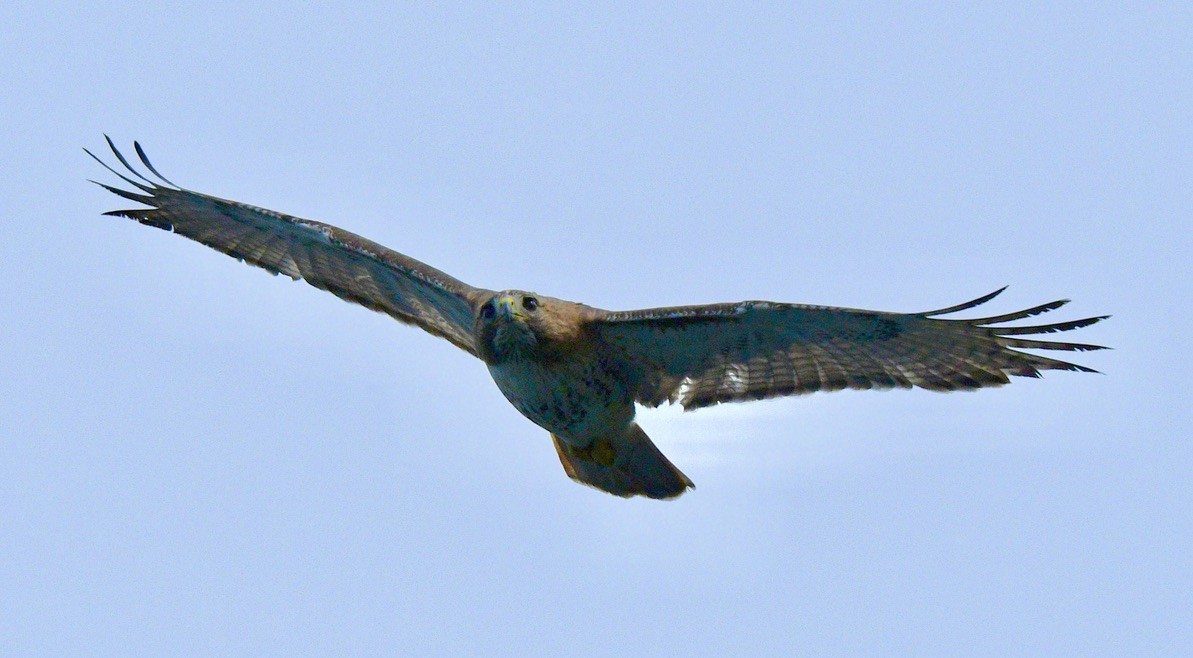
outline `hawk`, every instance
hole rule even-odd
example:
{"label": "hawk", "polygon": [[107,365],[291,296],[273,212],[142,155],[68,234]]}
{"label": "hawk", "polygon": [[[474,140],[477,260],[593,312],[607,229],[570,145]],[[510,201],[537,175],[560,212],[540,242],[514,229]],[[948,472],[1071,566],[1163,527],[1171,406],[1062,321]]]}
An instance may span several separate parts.
{"label": "hawk", "polygon": [[677,497],[694,484],[662,454],[635,421],[635,402],[649,407],[678,402],[686,411],[720,403],[847,389],[921,388],[938,391],[968,390],[1007,384],[1010,375],[1039,377],[1042,370],[1096,371],[1080,365],[1025,352],[1020,348],[1077,351],[1105,349],[1095,345],[1034,339],[1025,336],[1074,330],[1100,321],[1108,315],[1029,327],[1003,324],[1060,308],[1068,299],[978,320],[940,317],[976,307],[1001,293],[1001,289],[971,301],[927,312],[901,313],[758,301],[612,312],[523,290],[495,290],[473,287],[429,265],[334,226],[200,193],[173,184],[155,169],[137,142],[134,150],[152,179],[139,172],[107,138],[108,147],[127,172],[121,173],[85,149],[88,154],[134,189],[97,185],[147,207],[105,212],[176,233],[272,273],[286,275],[439,336],[484,362],[499,390],[519,412],[549,433],[568,477],[617,496]]}

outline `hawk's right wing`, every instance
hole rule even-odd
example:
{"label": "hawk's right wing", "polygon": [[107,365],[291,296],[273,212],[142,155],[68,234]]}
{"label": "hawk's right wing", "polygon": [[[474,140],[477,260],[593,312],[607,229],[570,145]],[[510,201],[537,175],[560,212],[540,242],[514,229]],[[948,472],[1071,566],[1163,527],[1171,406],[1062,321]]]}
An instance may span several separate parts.
{"label": "hawk's right wing", "polygon": [[149,208],[112,211],[104,214],[128,217],[140,223],[174,232],[270,272],[306,280],[309,284],[447,339],[474,356],[472,299],[487,292],[473,287],[419,261],[337,227],[180,188],[161,176],[146,158],[139,144],[133,143],[140,160],[161,181],[153,181],[136,171],[108,138],[108,143],[117,159],[139,180],[121,174],[87,150],[90,155],[140,193],[98,183],[118,195],[145,205]]}

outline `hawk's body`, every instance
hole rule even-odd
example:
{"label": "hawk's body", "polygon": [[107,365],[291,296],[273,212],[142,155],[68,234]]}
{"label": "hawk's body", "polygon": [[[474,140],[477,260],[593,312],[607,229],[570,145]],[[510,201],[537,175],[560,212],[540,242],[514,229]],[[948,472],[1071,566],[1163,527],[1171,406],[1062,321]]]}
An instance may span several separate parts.
{"label": "hawk's body", "polygon": [[604,361],[591,350],[582,350],[551,360],[537,358],[533,355],[489,365],[489,371],[499,389],[516,409],[533,422],[570,444],[581,446],[610,428],[626,424],[634,417],[633,400],[613,365]]}
{"label": "hawk's body", "polygon": [[[1002,291],[938,311],[904,314],[759,301],[614,312],[521,291],[494,291],[473,287],[420,262],[336,227],[186,190],[141,176],[113,146],[113,153],[137,180],[111,170],[141,192],[103,186],[148,208],[110,212],[173,231],[276,274],[286,274],[444,338],[484,361],[501,392],[524,416],[551,433],[566,473],[575,479],[621,496],[675,497],[693,484],[658,451],[634,420],[635,403],[656,406],[664,402],[680,402],[686,410],[719,403],[825,390],[912,387],[946,391],[1004,385],[1009,375],[1036,376],[1044,369],[1091,371],[1085,367],[1021,351],[1015,348],[1090,350],[1099,346],[1021,338],[1017,336],[1071,330],[1097,322],[1101,317],[1027,327],[992,326],[1056,309],[1066,302],[1054,302],[1023,311],[974,320],[944,319],[937,317],[978,306]],[[137,144],[136,149],[145,167],[157,174]]]}

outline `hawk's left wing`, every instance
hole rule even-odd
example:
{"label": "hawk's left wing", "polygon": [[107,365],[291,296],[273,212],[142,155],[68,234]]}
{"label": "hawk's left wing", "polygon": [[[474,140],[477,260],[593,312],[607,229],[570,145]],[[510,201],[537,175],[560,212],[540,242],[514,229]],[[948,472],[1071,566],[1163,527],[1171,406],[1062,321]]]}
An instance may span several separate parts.
{"label": "hawk's left wing", "polygon": [[994,326],[1059,308],[1067,299],[1004,315],[971,320],[945,319],[937,317],[981,305],[998,294],[1002,289],[970,302],[930,312],[906,314],[758,301],[601,313],[590,324],[604,353],[626,373],[637,401],[651,406],[679,401],[686,410],[724,402],[806,393],[819,390],[909,388],[914,386],[944,391],[1008,384],[1008,375],[1039,377],[1039,370],[1054,369],[1093,372],[1087,367],[1024,352],[1014,348],[1085,351],[1105,348],[1094,345],[1036,340],[1018,336],[1071,330],[1093,324],[1108,315],[1046,325],[1019,327]]}
{"label": "hawk's left wing", "polygon": [[108,139],[113,154],[136,180],[113,169],[89,151],[86,152],[138,191],[134,192],[98,183],[109,191],[149,207],[112,211],[104,214],[128,217],[140,223],[174,232],[270,272],[306,280],[309,284],[437,335],[474,355],[472,298],[483,292],[430,266],[360,236],[334,226],[188,190],[172,184],[153,168],[138,143],[133,144],[143,165],[161,181],[153,181],[137,172]]}

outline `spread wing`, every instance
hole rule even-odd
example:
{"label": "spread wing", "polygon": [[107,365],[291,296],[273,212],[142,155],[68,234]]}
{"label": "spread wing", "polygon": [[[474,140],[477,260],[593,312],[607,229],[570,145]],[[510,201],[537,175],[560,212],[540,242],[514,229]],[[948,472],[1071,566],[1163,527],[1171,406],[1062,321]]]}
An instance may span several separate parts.
{"label": "spread wing", "polygon": [[1041,370],[1054,369],[1093,372],[1090,368],[1021,351],[1015,348],[1079,351],[1105,349],[1097,345],[1036,340],[1019,336],[1065,331],[1093,324],[1108,315],[1046,325],[1009,327],[1001,324],[1060,308],[1067,299],[1008,314],[978,319],[945,319],[937,317],[975,307],[998,295],[1002,289],[973,301],[934,311],[906,314],[756,301],[711,305],[600,313],[591,324],[605,354],[627,373],[637,401],[651,406],[678,401],[688,410],[718,403],[806,393],[820,390],[909,388],[914,386],[943,391],[1006,385],[1009,375],[1039,377]]}
{"label": "spread wing", "polygon": [[337,227],[187,190],[168,181],[152,166],[138,143],[133,144],[142,164],[161,181],[151,180],[137,171],[108,139],[113,154],[135,179],[117,171],[87,150],[87,154],[139,191],[131,191],[99,183],[104,188],[120,196],[145,205],[149,208],[110,211],[106,215],[122,216],[150,226],[174,232],[273,273],[306,280],[311,285],[444,338],[475,356],[472,333],[474,315],[468,299],[477,289],[423,263]]}

